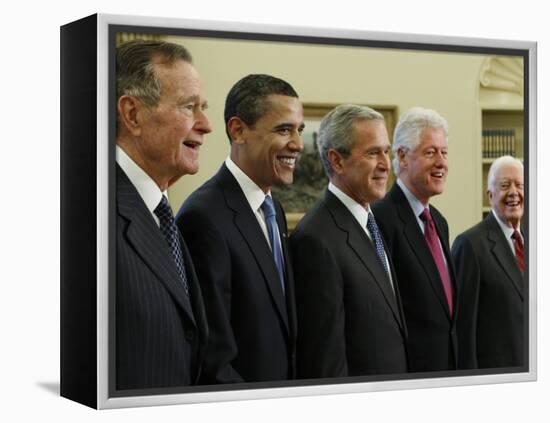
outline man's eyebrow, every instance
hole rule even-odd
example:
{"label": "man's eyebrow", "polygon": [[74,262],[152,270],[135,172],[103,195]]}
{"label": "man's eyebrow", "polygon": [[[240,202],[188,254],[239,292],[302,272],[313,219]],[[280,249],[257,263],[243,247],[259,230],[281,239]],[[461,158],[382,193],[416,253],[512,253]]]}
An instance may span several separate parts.
{"label": "man's eyebrow", "polygon": [[187,97],[180,97],[178,100],[179,103],[186,103],[193,102],[197,102],[201,99],[200,98],[198,95],[194,94]]}
{"label": "man's eyebrow", "polygon": [[[279,124],[278,123],[275,127],[274,125],[274,129],[279,129],[294,128],[296,124],[288,122],[284,122]],[[304,128],[306,126],[302,123],[298,128],[299,130]]]}
{"label": "man's eyebrow", "polygon": [[274,126],[274,129],[281,129],[292,128],[293,126],[293,124],[287,122],[283,122],[283,123],[278,124]]}

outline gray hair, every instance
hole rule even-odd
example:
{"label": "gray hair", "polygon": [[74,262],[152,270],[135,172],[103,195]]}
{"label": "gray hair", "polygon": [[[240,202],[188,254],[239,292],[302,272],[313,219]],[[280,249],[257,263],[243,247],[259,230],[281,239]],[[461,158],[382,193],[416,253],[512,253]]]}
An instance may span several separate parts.
{"label": "gray hair", "polygon": [[345,157],[349,155],[353,146],[353,126],[356,121],[361,120],[375,120],[384,122],[384,116],[370,107],[350,104],[338,105],[325,116],[321,122],[317,139],[318,150],[326,173],[329,178],[333,175],[333,170],[328,155],[329,150],[333,149]]}
{"label": "gray hair", "polygon": [[177,44],[166,42],[152,42],[140,40],[136,40],[124,43],[117,47],[116,56],[116,68],[117,100],[124,95],[130,95],[138,98],[144,102],[148,107],[153,107],[157,106],[160,100],[161,92],[161,84],[159,79],[154,70],[154,59],[161,57],[163,63],[170,65],[179,59],[192,64],[192,57],[188,50],[182,46]]}
{"label": "gray hair", "polygon": [[508,155],[502,156],[494,160],[490,167],[488,174],[487,185],[488,190],[493,190],[495,182],[495,177],[498,172],[503,166],[513,164],[519,165],[523,173],[523,163],[518,159]]}
{"label": "gray hair", "polygon": [[395,129],[392,148],[393,158],[393,166],[395,175],[399,176],[400,170],[398,151],[400,149],[407,151],[414,150],[420,143],[420,138],[423,130],[427,127],[437,129],[443,129],[446,141],[448,136],[448,125],[446,120],[434,110],[419,107],[415,107],[402,114]]}

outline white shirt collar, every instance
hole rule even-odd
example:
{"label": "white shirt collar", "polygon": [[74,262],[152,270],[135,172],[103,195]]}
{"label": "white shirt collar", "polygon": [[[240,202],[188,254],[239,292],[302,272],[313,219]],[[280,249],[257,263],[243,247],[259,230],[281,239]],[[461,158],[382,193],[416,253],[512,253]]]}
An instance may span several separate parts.
{"label": "white shirt collar", "polygon": [[161,201],[163,195],[167,196],[167,191],[162,192],[158,186],[149,175],[134,162],[127,154],[124,150],[117,145],[116,148],[116,161],[125,173],[140,195],[149,211],[152,213],[154,218],[158,221],[154,212],[155,209]]}
{"label": "white shirt collar", "polygon": [[265,194],[253,180],[247,175],[232,161],[230,157],[226,157],[225,164],[230,172],[234,176],[242,190],[253,212],[257,212],[264,201],[266,195],[271,195],[270,191],[266,194]]}
{"label": "white shirt collar", "polygon": [[[362,228],[367,236],[372,240],[374,236],[369,231],[366,225],[367,225],[368,217],[371,212],[370,204],[365,208],[350,197],[331,182],[330,181],[327,189],[338,198],[351,213]],[[384,259],[388,270],[390,267],[387,255],[384,250]],[[390,272],[388,275],[392,290],[394,290],[393,280]]]}
{"label": "white shirt collar", "polygon": [[[505,237],[509,242],[512,242],[512,246],[514,241],[510,241],[515,229],[509,226],[500,219],[493,209],[491,209],[491,212],[495,218]],[[522,237],[521,232],[518,228],[518,232],[519,232],[522,239],[523,241],[523,235]]]}
{"label": "white shirt collar", "polygon": [[[412,192],[408,189],[403,181],[399,177],[396,182],[403,192],[413,212],[418,220],[420,215],[426,207],[423,203],[416,198]],[[427,206],[429,209],[429,204]]]}
{"label": "white shirt collar", "polygon": [[330,181],[327,189],[336,196],[346,207],[355,218],[358,222],[362,228],[366,228],[368,218],[368,214],[371,212],[370,203],[366,209],[361,205],[342,191]]}

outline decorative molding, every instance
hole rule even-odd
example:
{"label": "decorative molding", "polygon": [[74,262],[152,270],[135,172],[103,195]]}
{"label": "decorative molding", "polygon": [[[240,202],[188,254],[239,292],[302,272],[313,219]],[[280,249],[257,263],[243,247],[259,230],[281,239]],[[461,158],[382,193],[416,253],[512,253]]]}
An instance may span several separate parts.
{"label": "decorative molding", "polygon": [[501,56],[489,56],[483,64],[480,76],[480,86],[483,88],[514,93],[523,95],[524,76],[523,67],[523,58],[519,57]]}

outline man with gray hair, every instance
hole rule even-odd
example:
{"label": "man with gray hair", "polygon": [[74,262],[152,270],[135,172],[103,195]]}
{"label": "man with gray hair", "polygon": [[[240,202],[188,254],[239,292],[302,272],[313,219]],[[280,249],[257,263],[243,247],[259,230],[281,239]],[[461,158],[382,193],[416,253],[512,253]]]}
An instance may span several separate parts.
{"label": "man with gray hair", "polygon": [[516,367],[524,365],[527,351],[524,347],[524,297],[526,293],[524,277],[524,237],[521,228],[524,204],[524,188],[523,165],[521,161],[510,156],[502,156],[494,161],[489,169],[487,194],[492,209],[485,219],[457,237],[453,244],[452,253],[461,290],[459,304],[461,315],[458,325],[460,366],[466,368],[483,368]]}
{"label": "man with gray hair", "polygon": [[167,198],[167,188],[183,175],[197,173],[199,151],[204,135],[212,131],[204,110],[206,106],[200,77],[191,63],[191,56],[185,48],[173,43],[134,41],[118,46],[116,55],[117,100],[116,177],[116,386],[118,390],[168,387],[189,385],[198,382],[207,330],[203,301],[192,262],[185,243],[175,225],[172,211]]}
{"label": "man with gray hair", "polygon": [[382,200],[373,205],[373,210],[389,249],[400,285],[404,311],[408,330],[408,350],[412,372],[435,371],[456,369],[457,364],[456,307],[456,286],[449,246],[448,226],[446,220],[436,208],[429,204],[430,198],[443,192],[448,171],[448,143],[447,139],[448,129],[446,120],[433,110],[416,107],[401,115],[395,130],[392,150],[394,169],[397,179],[392,188]]}
{"label": "man with gray hair", "polygon": [[338,377],[407,372],[406,333],[396,274],[370,207],[371,202],[384,196],[390,167],[389,154],[390,145],[383,115],[367,107],[352,105],[341,105],[329,112],[322,120],[317,140],[321,159],[330,182],[324,197],[305,215],[291,235],[292,256],[294,261],[298,323],[297,354],[297,374],[299,378]]}

